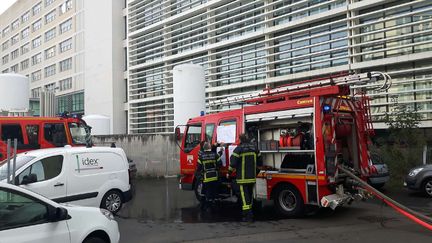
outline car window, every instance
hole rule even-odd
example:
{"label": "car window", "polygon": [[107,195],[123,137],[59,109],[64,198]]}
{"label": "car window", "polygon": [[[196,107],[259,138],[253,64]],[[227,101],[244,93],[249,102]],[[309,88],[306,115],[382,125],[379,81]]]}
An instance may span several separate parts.
{"label": "car window", "polygon": [[63,160],[63,156],[61,155],[55,155],[57,156],[48,157],[41,160],[37,161],[27,168],[21,173],[18,176],[18,184],[22,184],[23,180],[26,176],[30,176],[30,174],[32,174],[36,175],[36,181],[38,182],[48,180],[56,177],[60,174],[62,170]]}
{"label": "car window", "polygon": [[27,196],[17,192],[4,189],[0,188],[0,231],[2,230],[21,227],[48,222],[48,210],[47,206]]}
{"label": "car window", "polygon": [[18,144],[24,144],[23,136],[21,128],[21,125],[17,124],[3,124],[1,127],[1,140],[6,141],[8,140],[6,139],[10,139],[13,141],[16,137]]}
{"label": "car window", "polygon": [[63,123],[49,123],[44,125],[44,136],[45,140],[49,141],[49,142],[58,147],[61,147],[67,144],[67,140],[65,127]]}
{"label": "car window", "polygon": [[192,124],[194,125],[189,125],[186,132],[185,147],[185,151],[188,152],[189,152],[199,144],[201,140],[201,124]]}
{"label": "car window", "polygon": [[[35,158],[34,156],[18,155],[16,158],[16,168],[17,170],[24,166],[30,161]],[[4,160],[0,162],[0,180],[3,180],[7,178],[7,162],[8,161]]]}

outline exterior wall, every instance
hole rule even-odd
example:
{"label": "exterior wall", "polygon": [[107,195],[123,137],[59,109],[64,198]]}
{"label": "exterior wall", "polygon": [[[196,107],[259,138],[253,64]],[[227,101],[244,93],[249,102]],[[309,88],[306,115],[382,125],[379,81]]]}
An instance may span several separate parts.
{"label": "exterior wall", "polygon": [[109,146],[113,141],[117,147],[123,148],[127,156],[135,162],[137,167],[137,173],[142,176],[149,176],[153,177],[157,176],[178,175],[180,170],[179,154],[179,148],[176,144],[175,135],[112,135],[108,136],[93,136],[93,141],[96,146]]}
{"label": "exterior wall", "polygon": [[[129,0],[127,13],[128,19],[128,109],[129,117],[128,132],[133,133],[173,133],[173,114],[172,67],[182,63],[193,63],[202,65],[206,71],[206,102],[263,89],[267,85],[273,87],[296,81],[347,71],[355,72],[376,71],[385,71],[394,77],[394,86],[385,94],[370,93],[374,100],[372,106],[374,119],[378,119],[387,112],[391,112],[396,96],[399,103],[418,110],[423,116],[426,125],[432,118],[432,1],[338,0],[294,1],[288,0],[187,0],[171,2]],[[236,103],[207,107],[208,113],[238,108]]]}

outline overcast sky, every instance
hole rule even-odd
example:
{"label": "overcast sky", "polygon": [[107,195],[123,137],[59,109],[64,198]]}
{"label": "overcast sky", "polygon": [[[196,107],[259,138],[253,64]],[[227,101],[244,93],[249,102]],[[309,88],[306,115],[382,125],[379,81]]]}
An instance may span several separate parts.
{"label": "overcast sky", "polygon": [[[15,2],[17,1],[15,0],[0,0],[0,14],[1,14]],[[30,0],[26,0],[28,1]]]}

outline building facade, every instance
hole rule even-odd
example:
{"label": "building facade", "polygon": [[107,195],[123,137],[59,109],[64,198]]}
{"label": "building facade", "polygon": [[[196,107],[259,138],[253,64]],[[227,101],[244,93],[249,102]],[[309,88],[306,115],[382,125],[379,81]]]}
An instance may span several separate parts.
{"label": "building facade", "polygon": [[[424,119],[422,126],[430,127],[432,118],[432,2],[425,0],[305,0],[181,0],[175,1],[129,0],[127,8],[128,50],[127,93],[128,133],[173,133],[173,87],[171,70],[175,65],[192,62],[203,66],[206,71],[206,102],[212,101],[263,89],[267,85],[273,87],[304,79],[347,71],[357,72],[376,71],[387,71],[393,78],[393,86],[385,93],[370,93],[373,98],[372,109],[375,120],[394,109],[396,102],[417,110]],[[207,107],[208,113],[235,108],[235,103]]]}
{"label": "building facade", "polygon": [[126,44],[125,37],[125,14],[126,0],[107,1],[103,0],[86,1],[82,0],[41,0],[35,1],[19,0],[0,16],[0,71],[4,73],[13,72],[29,76],[30,85],[31,108],[37,116],[41,108],[39,100],[41,93],[50,92],[55,94],[55,106],[56,113],[68,112],[84,114],[102,114],[111,118],[111,133],[126,133],[126,114],[124,108],[126,96],[124,77],[125,65],[124,48]]}

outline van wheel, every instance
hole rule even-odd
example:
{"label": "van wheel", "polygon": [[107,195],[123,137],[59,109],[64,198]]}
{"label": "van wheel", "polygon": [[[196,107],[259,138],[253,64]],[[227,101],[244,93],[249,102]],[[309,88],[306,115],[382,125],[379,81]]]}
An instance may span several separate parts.
{"label": "van wheel", "polygon": [[100,238],[96,237],[90,237],[92,238],[87,238],[82,242],[85,243],[109,243],[104,240]]}
{"label": "van wheel", "polygon": [[194,186],[194,190],[195,194],[196,197],[199,202],[203,202],[205,201],[205,197],[203,193],[203,182],[201,180],[197,180]]}
{"label": "van wheel", "polygon": [[304,216],[305,208],[303,199],[298,191],[294,186],[290,185],[280,185],[276,190],[273,199],[274,199],[275,207],[278,213],[285,217],[300,217]]}
{"label": "van wheel", "polygon": [[116,190],[111,190],[107,192],[102,199],[101,206],[101,208],[107,209],[109,211],[114,214],[118,214],[116,213],[121,209],[123,202],[122,196],[120,192]]}

